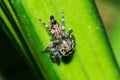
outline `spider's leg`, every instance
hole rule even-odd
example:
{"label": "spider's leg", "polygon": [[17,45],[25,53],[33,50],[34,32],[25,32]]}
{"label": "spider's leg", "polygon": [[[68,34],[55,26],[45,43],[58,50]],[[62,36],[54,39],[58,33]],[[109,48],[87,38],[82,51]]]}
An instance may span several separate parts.
{"label": "spider's leg", "polygon": [[74,31],[70,29],[71,30],[68,30],[67,34],[69,34],[69,35]]}
{"label": "spider's leg", "polygon": [[53,44],[55,43],[51,42],[41,51],[43,53],[49,51],[50,49],[51,48],[55,45]]}
{"label": "spider's leg", "polygon": [[68,30],[70,31],[65,32],[64,36],[65,38],[69,38],[71,36],[72,30]]}
{"label": "spider's leg", "polygon": [[44,48],[41,52],[42,53],[48,52],[50,48],[49,45],[48,46]]}
{"label": "spider's leg", "polygon": [[49,26],[44,22],[40,19],[39,18],[40,23],[44,25],[43,26],[49,30]]}
{"label": "spider's leg", "polygon": [[64,16],[64,12],[62,12],[62,19],[61,20],[62,24],[61,24],[63,32],[65,29],[65,23]]}
{"label": "spider's leg", "polygon": [[50,57],[52,61],[53,62],[54,62],[58,64],[59,64],[62,57],[58,51],[54,48],[52,49],[51,49],[50,53]]}

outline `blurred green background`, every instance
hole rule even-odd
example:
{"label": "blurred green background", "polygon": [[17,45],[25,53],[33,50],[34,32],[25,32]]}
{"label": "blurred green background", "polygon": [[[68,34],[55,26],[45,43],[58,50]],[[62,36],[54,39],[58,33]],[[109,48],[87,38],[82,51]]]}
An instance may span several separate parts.
{"label": "blurred green background", "polygon": [[[33,74],[29,66],[26,62],[22,57],[22,56],[18,54],[20,52],[13,44],[9,39],[0,26],[0,80],[37,80],[36,76]],[[105,27],[108,36],[114,52],[115,54],[115,56],[118,62],[119,65],[120,63],[119,59],[118,59],[120,56],[120,50],[119,52],[120,44],[120,1],[118,0],[95,0],[96,4],[97,7],[100,15]],[[41,80],[44,80],[42,76],[41,75]],[[0,22],[2,22],[1,20]]]}

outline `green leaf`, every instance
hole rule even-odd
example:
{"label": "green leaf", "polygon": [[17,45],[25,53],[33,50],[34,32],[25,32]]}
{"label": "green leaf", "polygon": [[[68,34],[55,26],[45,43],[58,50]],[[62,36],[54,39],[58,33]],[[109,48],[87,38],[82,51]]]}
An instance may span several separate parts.
{"label": "green leaf", "polygon": [[[11,4],[12,8],[14,11],[13,17],[16,17],[18,22],[18,28],[21,33],[27,44],[27,47],[30,49],[31,53],[27,53],[31,55],[27,55],[31,57],[34,59],[34,63],[32,64],[36,64],[37,68],[41,71],[43,75],[46,80],[90,80],[119,80],[119,77],[120,73],[115,59],[114,58],[112,50],[110,45],[104,28],[101,21],[94,2],[93,0],[43,0],[10,0],[9,3]],[[73,34],[75,37],[76,45],[74,54],[71,60],[67,64],[63,61],[61,61],[60,65],[54,64],[51,60],[50,61],[49,54],[42,54],[41,52],[44,48],[50,41],[50,37],[46,30],[45,29],[39,21],[40,18],[48,24],[49,24],[49,17],[51,14],[55,16],[56,19],[60,24],[61,20],[61,12],[64,11],[65,15],[65,21],[66,27],[65,25],[66,30],[71,29],[73,30]],[[15,18],[14,19],[16,22]]]}
{"label": "green leaf", "polygon": [[110,40],[114,53],[115,56],[118,64],[119,66],[120,69],[120,50],[119,49],[120,45],[119,47],[120,43],[120,35],[119,37],[120,31],[120,22],[119,24],[120,20],[120,16],[119,15],[120,11],[118,11],[117,15],[117,19],[115,21],[115,25],[114,23],[112,31],[110,35]]}

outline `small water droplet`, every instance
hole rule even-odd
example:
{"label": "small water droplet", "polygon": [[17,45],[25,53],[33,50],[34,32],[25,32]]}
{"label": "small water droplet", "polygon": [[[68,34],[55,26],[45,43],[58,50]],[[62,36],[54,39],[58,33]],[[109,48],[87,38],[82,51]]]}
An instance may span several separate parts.
{"label": "small water droplet", "polygon": [[91,26],[88,26],[89,29],[91,29]]}
{"label": "small water droplet", "polygon": [[97,25],[96,29],[100,29],[99,25],[98,27]]}

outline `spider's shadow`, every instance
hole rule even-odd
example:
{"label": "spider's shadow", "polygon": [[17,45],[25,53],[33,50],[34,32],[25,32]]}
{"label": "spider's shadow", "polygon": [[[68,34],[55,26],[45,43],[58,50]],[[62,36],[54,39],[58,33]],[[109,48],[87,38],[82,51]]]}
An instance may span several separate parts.
{"label": "spider's shadow", "polygon": [[72,59],[75,52],[74,50],[73,54],[69,55],[71,56],[66,57],[62,57],[62,59],[63,63],[68,64],[70,62],[71,62]]}

